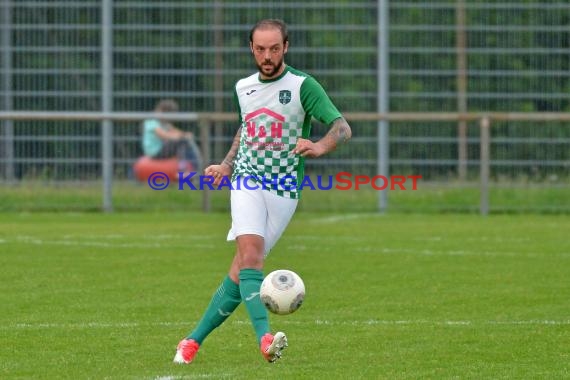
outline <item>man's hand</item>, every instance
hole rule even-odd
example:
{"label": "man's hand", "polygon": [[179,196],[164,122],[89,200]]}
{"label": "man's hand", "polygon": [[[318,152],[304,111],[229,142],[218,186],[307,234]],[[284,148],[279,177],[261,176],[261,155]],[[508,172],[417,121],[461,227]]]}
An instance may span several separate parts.
{"label": "man's hand", "polygon": [[229,165],[223,164],[212,165],[208,166],[204,171],[205,176],[212,176],[214,179],[213,186],[219,185],[223,177],[230,177],[232,173],[232,169]]}
{"label": "man's hand", "polygon": [[338,145],[346,143],[352,137],[352,132],[350,127],[344,118],[339,117],[330,124],[330,128],[326,135],[315,143],[311,141],[303,138],[299,138],[295,147],[292,151],[292,153],[301,155],[303,157],[310,157],[312,158],[319,157],[336,149]]}
{"label": "man's hand", "polygon": [[305,157],[315,158],[321,156],[327,152],[326,148],[318,142],[313,142],[307,139],[299,138],[295,147],[292,152],[295,154],[298,154]]}

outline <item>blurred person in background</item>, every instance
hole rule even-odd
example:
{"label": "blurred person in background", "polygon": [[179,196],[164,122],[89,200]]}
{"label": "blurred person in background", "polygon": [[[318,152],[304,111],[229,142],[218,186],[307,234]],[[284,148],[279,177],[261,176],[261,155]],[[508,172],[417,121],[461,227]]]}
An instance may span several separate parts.
{"label": "blurred person in background", "polygon": [[[179,162],[179,169],[185,172],[188,168],[188,162],[194,171],[200,170],[201,166],[199,160],[199,151],[194,140],[194,135],[190,132],[185,132],[175,127],[173,123],[169,121],[160,119],[159,114],[157,117],[145,120],[143,123],[143,138],[142,145],[144,155],[153,159],[166,159],[177,158]],[[175,100],[167,99],[158,101],[153,111],[158,114],[163,113],[175,113],[179,111],[179,105]]]}

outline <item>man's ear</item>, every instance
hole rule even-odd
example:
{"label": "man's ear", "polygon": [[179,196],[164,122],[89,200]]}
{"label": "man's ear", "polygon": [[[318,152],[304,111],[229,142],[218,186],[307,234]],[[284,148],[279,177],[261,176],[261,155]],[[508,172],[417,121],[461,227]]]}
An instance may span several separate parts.
{"label": "man's ear", "polygon": [[286,41],[284,45],[284,54],[286,54],[288,50],[289,45],[289,41]]}
{"label": "man's ear", "polygon": [[254,53],[253,44],[251,41],[249,44],[251,53],[253,54]]}

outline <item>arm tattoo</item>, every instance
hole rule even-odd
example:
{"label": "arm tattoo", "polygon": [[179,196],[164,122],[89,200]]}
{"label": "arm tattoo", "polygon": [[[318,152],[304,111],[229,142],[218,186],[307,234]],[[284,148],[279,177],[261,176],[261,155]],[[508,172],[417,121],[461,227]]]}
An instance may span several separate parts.
{"label": "arm tattoo", "polygon": [[345,119],[341,117],[337,119],[332,122],[330,130],[327,134],[331,136],[335,141],[336,145],[347,142],[350,139],[352,134],[351,129]]}
{"label": "arm tattoo", "polygon": [[223,163],[227,164],[229,167],[233,169],[235,158],[236,157],[239,146],[241,134],[242,127],[240,127],[237,132],[232,143],[232,145],[229,151],[226,156],[222,162]]}
{"label": "arm tattoo", "polygon": [[326,152],[333,151],[339,145],[346,142],[350,139],[352,135],[351,128],[343,117],[335,119],[331,124],[328,132],[320,141],[326,148]]}

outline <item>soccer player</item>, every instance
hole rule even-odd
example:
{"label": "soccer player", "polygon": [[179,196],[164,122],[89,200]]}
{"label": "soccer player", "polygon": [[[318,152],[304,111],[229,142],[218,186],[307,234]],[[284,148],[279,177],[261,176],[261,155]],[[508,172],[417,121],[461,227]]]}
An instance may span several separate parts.
{"label": "soccer player", "polygon": [[[207,336],[227,319],[240,303],[244,303],[257,337],[257,343],[265,360],[273,362],[281,356],[281,350],[287,346],[287,339],[283,331],[271,335],[267,311],[259,298],[260,286],[264,277],[262,272],[265,258],[282,234],[295,211],[300,194],[299,184],[304,176],[304,159],[322,156],[351,138],[351,129],[322,87],[314,78],[285,64],[284,58],[289,46],[287,27],[283,20],[265,19],[254,25],[249,34],[249,45],[259,72],[238,81],[235,90],[240,125],[230,149],[223,162],[206,168],[204,174],[213,176],[215,186],[231,176],[231,226],[227,239],[236,241],[236,251],[228,273],[213,296],[203,316],[193,331],[178,344],[174,362],[190,364]],[[308,139],[313,117],[330,127],[323,139],[314,142]]]}

